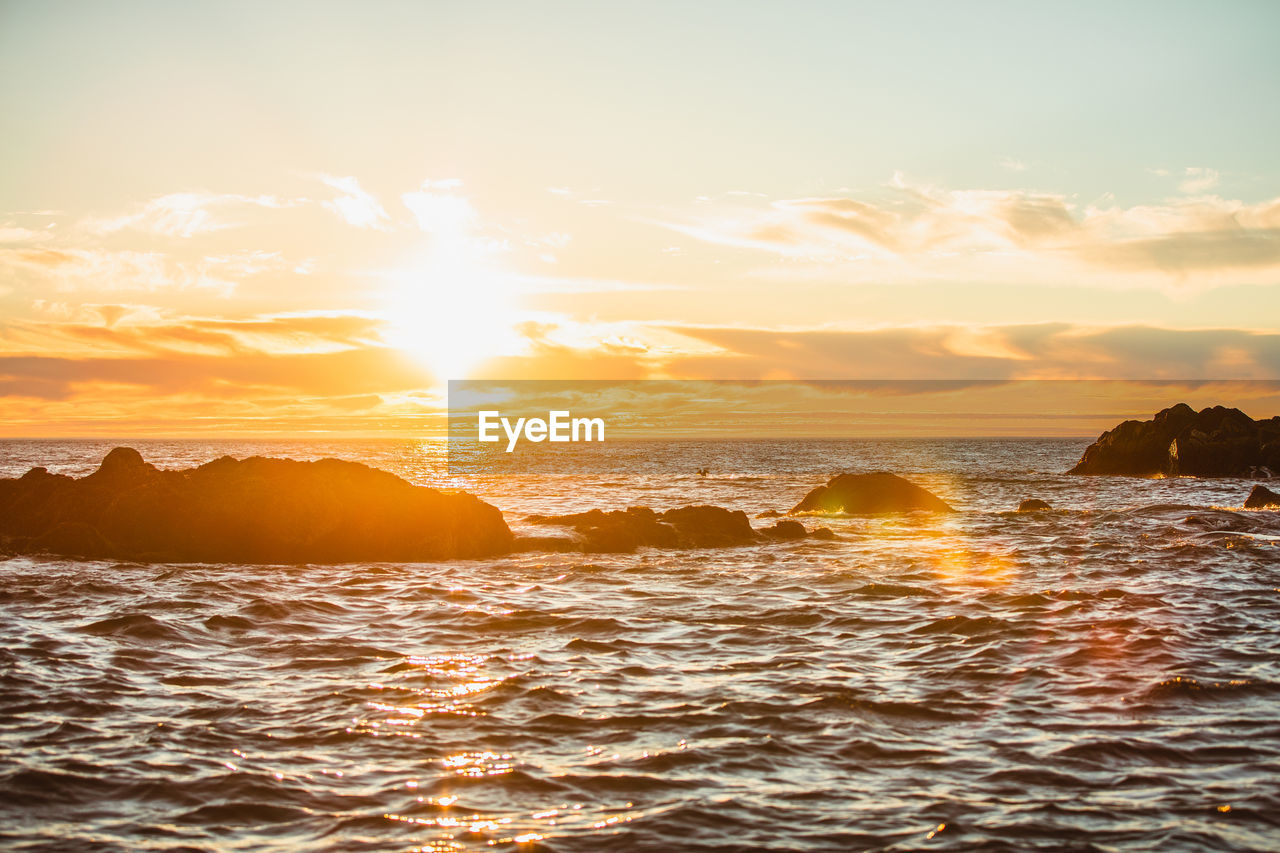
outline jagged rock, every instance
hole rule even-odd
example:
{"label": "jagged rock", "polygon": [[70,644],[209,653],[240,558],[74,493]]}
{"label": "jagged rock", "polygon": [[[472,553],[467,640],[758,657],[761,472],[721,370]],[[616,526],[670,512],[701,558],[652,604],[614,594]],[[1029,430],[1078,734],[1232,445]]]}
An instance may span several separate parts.
{"label": "jagged rock", "polygon": [[1244,508],[1266,508],[1273,507],[1280,508],[1280,494],[1277,493],[1261,485],[1255,485],[1251,491],[1244,504]]}
{"label": "jagged rock", "polygon": [[329,459],[311,462],[255,457],[239,461],[227,456],[193,469],[163,471],[144,461],[136,450],[116,447],[93,474],[77,479],[35,468],[19,479],[0,479],[0,535],[10,552],[55,554],[79,557],[183,562],[332,563],[355,561],[416,561],[486,556],[509,552],[513,538],[499,510],[469,494],[443,492],[410,484],[392,474],[352,462]]}
{"label": "jagged rock", "polygon": [[1104,433],[1085,451],[1080,460],[1068,473],[1140,476],[1248,477],[1280,469],[1280,417],[1256,421],[1237,409],[1215,406],[1196,412],[1183,402],[1157,413],[1150,421],[1126,421]]}
{"label": "jagged rock", "polygon": [[939,512],[953,512],[952,508],[932,493],[891,473],[879,472],[864,474],[845,474],[834,477],[826,485],[815,488],[803,500],[790,510],[790,514],[809,512],[814,513],[859,515],[897,513],[916,511]]}
{"label": "jagged rock", "polygon": [[1040,499],[1035,498],[1022,500],[1018,507],[1017,512],[1021,513],[1030,512],[1047,511],[1052,508],[1048,503]]}

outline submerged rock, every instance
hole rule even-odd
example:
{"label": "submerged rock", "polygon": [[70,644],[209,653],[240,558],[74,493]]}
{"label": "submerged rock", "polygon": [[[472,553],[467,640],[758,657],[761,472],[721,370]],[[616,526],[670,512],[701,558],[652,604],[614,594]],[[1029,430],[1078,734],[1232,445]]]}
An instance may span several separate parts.
{"label": "submerged rock", "polygon": [[115,448],[93,474],[77,479],[35,468],[19,479],[0,479],[0,538],[15,553],[46,553],[77,557],[177,562],[334,563],[357,561],[416,561],[487,556],[511,551],[513,537],[498,509],[467,493],[447,493],[411,484],[389,473],[357,463],[330,459],[309,462],[259,457],[238,460],[226,456],[193,469],[163,471],[148,463],[132,448]]}
{"label": "submerged rock", "polygon": [[1020,513],[1046,511],[1051,510],[1051,506],[1046,502],[1040,499],[1031,498],[1021,501],[1016,512]]}
{"label": "submerged rock", "polygon": [[1251,491],[1244,504],[1244,508],[1264,508],[1275,507],[1280,508],[1280,493],[1277,493],[1261,485],[1255,485]]}
{"label": "submerged rock", "polygon": [[790,510],[790,514],[806,512],[859,515],[897,513],[916,511],[939,512],[950,512],[954,511],[947,503],[930,492],[886,471],[866,474],[845,474],[834,477],[826,485],[815,488],[800,502]]}
{"label": "submerged rock", "polygon": [[1126,421],[1104,433],[1085,451],[1080,460],[1068,473],[1152,477],[1164,476],[1245,477],[1264,475],[1280,469],[1280,417],[1256,421],[1237,409],[1215,406],[1196,412],[1184,402],[1158,412],[1150,421]]}

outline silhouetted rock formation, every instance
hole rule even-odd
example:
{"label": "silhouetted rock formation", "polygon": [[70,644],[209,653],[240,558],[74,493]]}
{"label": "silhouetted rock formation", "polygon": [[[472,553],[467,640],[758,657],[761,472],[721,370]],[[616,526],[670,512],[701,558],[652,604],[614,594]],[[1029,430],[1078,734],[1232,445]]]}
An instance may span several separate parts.
{"label": "silhouetted rock formation", "polygon": [[896,513],[915,511],[952,512],[952,508],[932,493],[891,473],[879,472],[864,474],[845,474],[834,477],[825,485],[812,490],[803,500],[790,510],[790,514],[806,512],[817,513],[861,515]]}
{"label": "silhouetted rock formation", "polygon": [[1151,421],[1126,421],[1101,435],[1084,453],[1080,460],[1068,473],[1149,477],[1160,476],[1235,477],[1268,476],[1280,469],[1280,416],[1257,422],[1237,409],[1216,406],[1196,412],[1183,402],[1157,413]]}
{"label": "silhouetted rock formation", "polygon": [[1261,485],[1255,485],[1251,491],[1244,504],[1244,508],[1266,508],[1273,507],[1280,508],[1280,494],[1277,493]]}
{"label": "silhouetted rock formation", "polygon": [[1048,503],[1040,499],[1035,498],[1022,500],[1018,507],[1017,512],[1021,513],[1032,512],[1047,511],[1052,508]]}
{"label": "silhouetted rock formation", "polygon": [[46,553],[76,557],[185,562],[286,563],[334,563],[354,561],[416,561],[487,556],[511,551],[512,536],[499,510],[469,494],[443,492],[410,484],[394,475],[356,463],[330,459],[311,462],[256,457],[240,460],[226,456],[193,469],[163,471],[145,462],[136,450],[116,447],[93,474],[77,479],[35,468],[19,479],[0,479],[0,539],[11,553]]}

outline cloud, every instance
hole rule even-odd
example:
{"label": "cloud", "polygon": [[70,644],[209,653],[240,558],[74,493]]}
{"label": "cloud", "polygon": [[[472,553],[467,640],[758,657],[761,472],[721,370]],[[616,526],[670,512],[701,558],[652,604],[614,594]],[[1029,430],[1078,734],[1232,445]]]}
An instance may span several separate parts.
{"label": "cloud", "polygon": [[319,177],[323,183],[341,193],[336,198],[321,202],[322,207],[334,213],[346,223],[355,227],[378,230],[389,230],[390,216],[377,199],[362,188],[355,177],[339,177],[324,175]]}
{"label": "cloud", "polygon": [[148,411],[163,403],[202,401],[208,413],[231,414],[241,400],[275,400],[270,405],[288,409],[302,396],[320,405],[331,397],[338,410],[358,409],[360,401],[379,406],[383,395],[416,393],[438,382],[428,368],[381,342],[384,321],[364,314],[292,314],[242,318],[158,317],[146,306],[57,304],[42,306],[51,320],[0,321],[0,396],[50,401],[82,400],[88,412],[102,410],[111,394],[128,398]]}
{"label": "cloud", "polygon": [[443,406],[424,390],[437,380],[420,365],[391,349],[367,347],[330,353],[275,355],[254,352],[234,355],[168,354],[115,358],[0,355],[0,393],[7,414],[0,431],[9,435],[90,435],[197,434],[343,432],[366,434],[398,430],[420,434],[443,429]]}
{"label": "cloud", "polygon": [[889,379],[1030,379],[1053,378],[1157,379],[1274,379],[1280,376],[1280,333],[1261,333],[1235,329],[1174,330],[1142,326],[1095,328],[1052,323],[1025,325],[904,327],[862,330],[776,330],[757,328],[670,326],[665,328],[716,349],[710,353],[672,359],[665,367],[673,375],[701,378]]}
{"label": "cloud", "polygon": [[127,213],[112,217],[89,218],[80,224],[91,233],[104,235],[126,230],[137,230],[164,237],[185,238],[247,224],[236,214],[248,208],[280,209],[300,203],[267,195],[256,196],[203,192],[179,192],[157,197]]}
{"label": "cloud", "polygon": [[[146,305],[67,302],[40,305],[42,320],[0,320],[0,397],[5,398],[8,434],[109,432],[125,423],[134,432],[262,431],[296,432],[310,429],[369,432],[437,429],[442,408],[431,369],[385,343],[386,320],[361,313],[279,314],[236,318],[164,316]],[[1063,324],[909,327],[856,330],[671,326],[658,329],[570,326],[550,322],[525,324],[520,331],[528,344],[523,354],[491,359],[474,375],[495,380],[566,380],[713,379],[752,383],[763,378],[816,382],[824,395],[837,385],[856,395],[892,396],[982,392],[984,388],[1032,379],[1087,378],[1143,380],[1162,398],[1211,379],[1280,377],[1280,334],[1227,329],[1175,330],[1138,326],[1094,328]],[[679,343],[658,345],[661,333]],[[799,414],[823,419],[823,409]]]}
{"label": "cloud", "polygon": [[49,295],[76,292],[155,292],[165,290],[207,290],[229,296],[244,279],[268,274],[298,274],[299,263],[285,258],[281,253],[257,250],[181,258],[165,252],[98,248],[0,248],[0,275]]}
{"label": "cloud", "polygon": [[76,359],[97,356],[166,356],[198,354],[215,356],[270,355],[302,355],[384,347],[385,320],[364,313],[294,313],[235,318],[171,317],[145,305],[113,304],[86,305],[78,302],[43,302],[36,304],[42,319],[0,321],[0,354],[47,354]]}
{"label": "cloud", "polygon": [[1189,167],[1184,170],[1184,180],[1180,182],[1179,188],[1182,192],[1193,195],[1201,194],[1216,187],[1220,180],[1220,175],[1216,170],[1205,168]]}
{"label": "cloud", "polygon": [[441,181],[425,180],[419,190],[402,194],[401,201],[414,216],[419,228],[423,231],[443,239],[465,238],[478,222],[478,214],[467,198],[454,192],[462,183],[454,178]]}
{"label": "cloud", "polygon": [[49,356],[0,356],[0,380],[22,386],[43,389],[37,396],[65,397],[84,386],[127,385],[156,395],[189,394],[232,400],[267,391],[323,396],[409,391],[428,387],[435,381],[429,371],[390,348],[366,348],[328,353],[275,355],[253,352],[233,356],[183,355],[125,358],[69,358]]}
{"label": "cloud", "polygon": [[50,239],[53,235],[49,229],[35,230],[11,224],[6,225],[0,225],[0,243],[23,243],[40,242]]}
{"label": "cloud", "polygon": [[[975,280],[1062,284],[1085,280],[1102,286],[1209,287],[1227,283],[1275,284],[1280,276],[1280,198],[1252,204],[1209,195],[1127,207],[1110,203],[1083,205],[1066,195],[1026,190],[955,190],[910,183],[898,175],[890,185],[860,196],[792,198],[757,205],[748,202],[722,203],[702,216],[655,223],[705,242],[773,253],[781,261],[822,265],[832,278],[847,281]],[[1218,178],[1211,170],[1188,170],[1199,188]]]}

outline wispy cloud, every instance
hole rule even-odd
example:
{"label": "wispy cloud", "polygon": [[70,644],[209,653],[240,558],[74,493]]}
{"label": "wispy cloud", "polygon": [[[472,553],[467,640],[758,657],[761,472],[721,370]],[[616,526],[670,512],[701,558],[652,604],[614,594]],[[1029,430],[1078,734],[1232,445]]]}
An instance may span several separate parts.
{"label": "wispy cloud", "polygon": [[390,217],[379,201],[361,187],[356,177],[341,177],[322,175],[320,178],[323,183],[339,193],[336,198],[320,202],[323,208],[334,213],[346,223],[355,227],[378,230],[388,230],[390,226]]}
{"label": "wispy cloud", "polygon": [[1179,183],[1179,188],[1182,192],[1192,195],[1202,194],[1218,186],[1220,179],[1220,173],[1213,169],[1194,167],[1189,167],[1184,170],[1184,179]]}
{"label": "wispy cloud", "polygon": [[1025,325],[901,327],[863,330],[791,329],[673,326],[669,329],[717,349],[711,353],[672,360],[668,367],[672,374],[696,378],[1033,379],[1056,378],[1161,379],[1273,379],[1280,375],[1280,334],[1232,329],[1177,330],[1144,326],[1085,327],[1054,323]]}
{"label": "wispy cloud", "polygon": [[156,292],[164,290],[209,290],[228,295],[244,280],[258,275],[286,273],[298,274],[299,262],[287,259],[278,251],[251,250],[181,258],[167,252],[96,248],[26,248],[0,248],[0,275],[35,292],[54,294],[78,292]]}
{"label": "wispy cloud", "polygon": [[189,238],[201,234],[244,225],[244,220],[236,214],[248,208],[279,209],[301,203],[268,195],[254,196],[235,194],[200,192],[179,192],[157,197],[130,211],[116,216],[92,217],[83,221],[80,226],[95,234],[109,234],[125,230],[136,230],[167,237]]}
{"label": "wispy cloud", "polygon": [[[1273,283],[1280,268],[1280,198],[1254,204],[1212,196],[1182,198],[1149,205],[1082,204],[1066,195],[1028,190],[954,190],[909,182],[900,177],[876,192],[856,196],[783,199],[762,205],[722,204],[698,218],[674,218],[657,223],[705,242],[771,252],[785,259],[830,265],[841,277],[856,276],[859,262],[868,277],[883,281],[952,277],[962,281],[1021,279],[1024,283],[1057,282],[1102,271],[1112,274],[1110,284],[1149,286],[1191,286],[1250,281]],[[1206,169],[1190,177],[1201,186],[1218,178]]]}
{"label": "wispy cloud", "polygon": [[414,215],[416,223],[422,231],[443,238],[459,237],[470,232],[478,222],[478,215],[468,198],[455,191],[461,188],[462,182],[456,179],[425,180],[420,189],[402,194],[401,199],[405,207]]}

